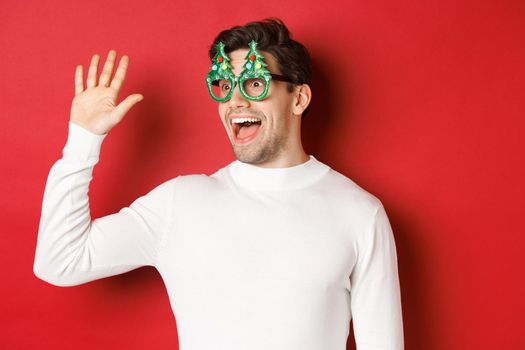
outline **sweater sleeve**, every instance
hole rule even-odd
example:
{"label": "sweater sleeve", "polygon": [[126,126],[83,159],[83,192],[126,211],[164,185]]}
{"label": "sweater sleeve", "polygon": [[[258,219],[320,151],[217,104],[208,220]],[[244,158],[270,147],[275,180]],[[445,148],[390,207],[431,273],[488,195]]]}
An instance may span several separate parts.
{"label": "sweater sleeve", "polygon": [[63,156],[52,167],[48,176],[44,194],[33,269],[36,276],[49,283],[59,286],[71,286],[122,273],[146,265],[155,266],[157,252],[168,225],[168,214],[171,205],[172,181],[167,181],[133,202],[129,207],[122,208],[118,213],[91,220],[89,205],[88,192],[94,166],[98,162],[101,144],[106,135],[97,135],[69,121],[68,139],[63,150]]}
{"label": "sweater sleeve", "polygon": [[358,259],[351,276],[351,305],[354,334],[358,350],[402,350],[404,346],[401,301],[397,262],[396,248],[392,230],[384,208],[381,203],[375,213],[371,228],[361,239],[358,245]]}

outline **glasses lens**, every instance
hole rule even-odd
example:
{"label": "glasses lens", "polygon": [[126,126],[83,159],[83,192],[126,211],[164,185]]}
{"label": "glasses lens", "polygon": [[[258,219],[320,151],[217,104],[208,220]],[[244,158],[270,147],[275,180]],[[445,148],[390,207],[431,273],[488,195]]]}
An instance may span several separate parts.
{"label": "glasses lens", "polygon": [[215,98],[221,99],[227,96],[231,89],[231,82],[227,80],[221,79],[220,80],[216,80],[212,82],[211,87],[211,91]]}
{"label": "glasses lens", "polygon": [[251,97],[257,97],[261,96],[264,92],[265,90],[265,86],[267,83],[264,79],[260,78],[253,78],[249,79],[246,79],[243,84],[243,88],[246,94]]}

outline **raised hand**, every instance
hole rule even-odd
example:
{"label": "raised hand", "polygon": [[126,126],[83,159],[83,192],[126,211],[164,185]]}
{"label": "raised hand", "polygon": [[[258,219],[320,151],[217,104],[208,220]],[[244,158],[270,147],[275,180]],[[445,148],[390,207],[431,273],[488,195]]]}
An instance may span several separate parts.
{"label": "raised hand", "polygon": [[70,121],[96,134],[100,135],[105,134],[121,121],[126,113],[130,110],[132,106],[143,99],[142,94],[131,94],[116,106],[116,100],[120,89],[125,78],[129,60],[128,56],[125,55],[121,57],[115,76],[111,79],[112,74],[116,57],[116,52],[110,49],[97,85],[97,69],[100,57],[96,54],[92,57],[87,76],[86,89],[84,89],[83,78],[83,69],[82,65],[77,65],[75,73],[75,96],[72,102],[70,118]]}

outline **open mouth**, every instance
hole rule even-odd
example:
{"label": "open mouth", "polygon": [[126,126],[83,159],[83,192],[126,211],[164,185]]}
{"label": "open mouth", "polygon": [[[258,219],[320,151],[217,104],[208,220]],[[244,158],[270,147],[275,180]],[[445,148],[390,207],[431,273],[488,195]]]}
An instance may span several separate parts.
{"label": "open mouth", "polygon": [[261,128],[261,120],[258,118],[233,118],[231,121],[233,137],[236,144],[243,144],[248,142],[254,139],[258,134]]}

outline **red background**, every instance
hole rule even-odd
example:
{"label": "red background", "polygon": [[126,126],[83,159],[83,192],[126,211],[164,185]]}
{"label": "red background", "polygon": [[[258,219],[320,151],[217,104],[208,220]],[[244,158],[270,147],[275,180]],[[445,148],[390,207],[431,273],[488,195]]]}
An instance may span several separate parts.
{"label": "red background", "polygon": [[524,214],[525,174],[523,141],[525,102],[525,4],[522,0],[490,1],[469,0],[325,1],[310,4],[306,1],[108,1],[4,1],[0,3],[1,226],[0,263],[0,347],[4,349],[67,349],[76,348],[177,349],[176,319],[172,314],[163,282],[154,268],[145,267],[132,272],[71,288],[54,287],[35,278],[32,268],[42,198],[48,170],[60,156],[66,140],[70,105],[74,92],[74,71],[76,64],[87,66],[93,53],[105,56],[111,47],[130,56],[128,75],[120,98],[139,91],[145,97],[105,139],[90,191],[92,218],[113,213],[164,181],[181,174],[213,172],[235,159],[225,133],[203,83],[209,64],[206,50],[221,29],[274,15],[283,19],[298,40],[310,49],[314,63],[313,111],[304,121],[305,151],[346,175],[382,200],[392,224],[397,244],[403,305],[406,349],[525,349],[523,330],[524,298],[524,229],[520,216]]}

